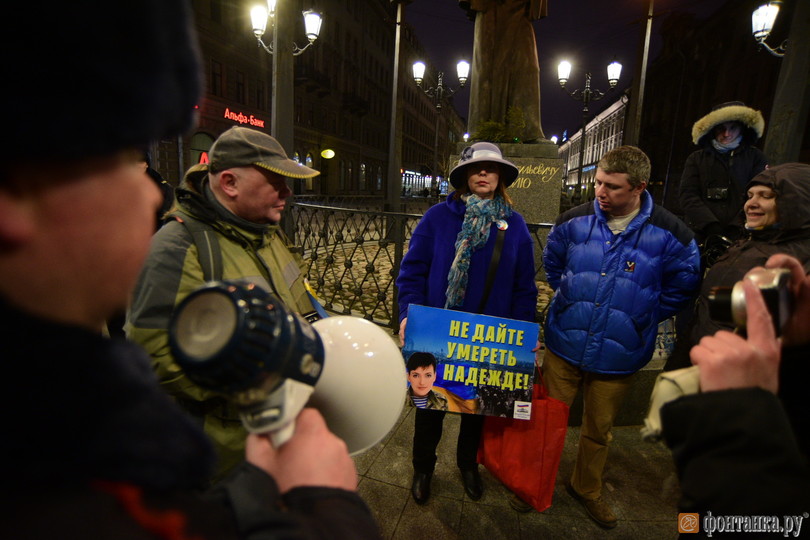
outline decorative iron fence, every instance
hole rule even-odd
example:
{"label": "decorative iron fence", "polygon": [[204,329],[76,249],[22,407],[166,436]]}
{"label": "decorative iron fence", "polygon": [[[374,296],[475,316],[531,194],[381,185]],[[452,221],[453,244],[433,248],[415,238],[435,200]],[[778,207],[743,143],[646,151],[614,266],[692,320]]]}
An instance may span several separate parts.
{"label": "decorative iron fence", "polygon": [[[398,330],[398,310],[396,302],[395,280],[410,238],[423,213],[433,201],[425,201],[419,214],[385,212],[372,210],[298,203],[291,206],[292,227],[294,243],[301,247],[303,256],[308,266],[308,278],[325,308],[334,313],[359,316],[394,330]],[[538,315],[543,312],[552,294],[546,282],[542,261],[542,252],[551,224],[529,224],[529,230],[535,240],[535,259],[536,279],[541,293],[538,298]],[[375,206],[374,202],[366,201],[362,206],[366,208]]]}

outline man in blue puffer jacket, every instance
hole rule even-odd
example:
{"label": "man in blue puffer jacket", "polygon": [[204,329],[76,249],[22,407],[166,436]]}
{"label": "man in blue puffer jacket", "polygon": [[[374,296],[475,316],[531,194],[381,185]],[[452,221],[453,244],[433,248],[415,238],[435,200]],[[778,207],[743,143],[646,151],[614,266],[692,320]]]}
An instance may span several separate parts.
{"label": "man in blue puffer jacket", "polygon": [[601,497],[602,473],[607,456],[613,422],[634,374],[651,359],[659,322],[672,316],[691,299],[698,287],[700,262],[697,245],[689,228],[668,211],[654,204],[652,198],[645,190],[650,174],[650,160],[639,148],[623,145],[610,151],[598,162],[595,180],[596,200],[571,209],[560,216],[550,234],[543,257],[549,284],[556,292],[549,309],[545,331],[546,345],[543,372],[550,396],[571,404],[579,387],[583,390],[584,408],[577,460],[571,479],[566,485],[568,492],[583,505],[592,519],[605,528],[616,527],[616,517]]}

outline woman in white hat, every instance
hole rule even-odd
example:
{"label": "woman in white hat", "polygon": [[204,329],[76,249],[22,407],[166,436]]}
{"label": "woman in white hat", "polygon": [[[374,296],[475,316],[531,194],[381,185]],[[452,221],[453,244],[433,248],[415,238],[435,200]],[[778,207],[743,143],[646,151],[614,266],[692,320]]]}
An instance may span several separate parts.
{"label": "woman in white hat", "polygon": [[[535,321],[537,289],[534,277],[534,244],[523,217],[514,210],[505,189],[517,179],[518,169],[503,157],[498,147],[492,143],[478,142],[464,149],[458,165],[450,172],[450,181],[455,190],[444,203],[435,205],[427,211],[415,229],[396,281],[400,313],[400,342],[404,343],[409,304],[415,304],[529,321]],[[436,449],[442,434],[444,411],[417,409],[415,415],[412,494],[417,504],[424,504],[429,497],[431,477],[437,460]],[[484,416],[473,414],[462,414],[456,460],[460,470],[466,494],[477,501],[483,493],[476,459]],[[500,253],[495,255],[497,270],[487,295],[487,276],[498,243]]]}

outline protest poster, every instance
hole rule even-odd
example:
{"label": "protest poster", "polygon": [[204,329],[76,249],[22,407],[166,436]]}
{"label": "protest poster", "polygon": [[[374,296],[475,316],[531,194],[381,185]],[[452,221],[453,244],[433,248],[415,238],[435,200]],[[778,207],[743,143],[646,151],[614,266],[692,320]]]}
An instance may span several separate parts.
{"label": "protest poster", "polygon": [[535,347],[539,329],[539,324],[529,322],[410,304],[403,351],[409,383],[408,396],[412,405],[422,408],[523,419],[531,419],[531,400],[535,369],[535,353],[531,350]]}

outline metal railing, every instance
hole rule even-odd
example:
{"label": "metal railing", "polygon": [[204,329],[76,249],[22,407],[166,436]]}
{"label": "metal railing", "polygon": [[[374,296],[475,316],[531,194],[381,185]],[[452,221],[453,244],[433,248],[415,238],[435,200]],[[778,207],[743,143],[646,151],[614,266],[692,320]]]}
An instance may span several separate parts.
{"label": "metal railing", "polygon": [[[435,201],[422,201],[421,213],[397,213],[374,210],[317,205],[299,202],[291,206],[293,240],[296,246],[300,246],[307,268],[308,279],[325,308],[334,313],[356,315],[394,330],[398,329],[398,310],[396,300],[395,281],[410,238],[424,211]],[[551,224],[530,224],[529,229],[535,241],[535,276],[541,293],[538,298],[538,314],[542,312],[550,299],[550,291],[546,282],[542,261],[542,252]],[[376,206],[374,200],[355,201],[356,206],[367,208]],[[412,201],[408,209],[419,206]]]}

